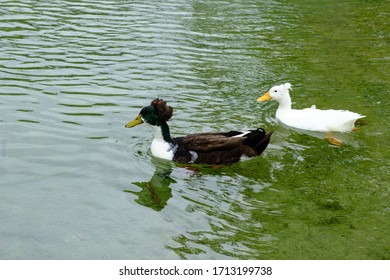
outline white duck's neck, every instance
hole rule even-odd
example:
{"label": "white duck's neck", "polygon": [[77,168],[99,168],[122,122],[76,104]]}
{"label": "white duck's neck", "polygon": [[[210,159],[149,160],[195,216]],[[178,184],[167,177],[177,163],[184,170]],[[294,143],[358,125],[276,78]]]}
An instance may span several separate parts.
{"label": "white duck's neck", "polygon": [[287,110],[291,110],[291,99],[290,95],[288,95],[286,96],[282,99],[278,101],[279,103],[278,110],[283,110],[283,111]]}

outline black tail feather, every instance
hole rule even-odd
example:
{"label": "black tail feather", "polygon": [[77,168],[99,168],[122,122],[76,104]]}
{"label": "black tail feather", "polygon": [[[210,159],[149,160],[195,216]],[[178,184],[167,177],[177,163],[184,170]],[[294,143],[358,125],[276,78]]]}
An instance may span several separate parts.
{"label": "black tail feather", "polygon": [[259,128],[255,130],[251,130],[251,132],[247,134],[247,138],[243,143],[243,144],[248,146],[255,150],[257,155],[259,155],[265,150],[269,143],[272,132],[270,132],[266,133],[263,128]]}

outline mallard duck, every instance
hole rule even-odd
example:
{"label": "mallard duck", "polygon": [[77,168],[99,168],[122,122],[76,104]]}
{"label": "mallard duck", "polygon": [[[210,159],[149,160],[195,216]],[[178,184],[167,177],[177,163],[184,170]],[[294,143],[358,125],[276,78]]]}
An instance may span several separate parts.
{"label": "mallard duck", "polygon": [[145,123],[153,127],[155,131],[155,135],[151,145],[151,152],[156,157],[183,163],[218,164],[225,164],[237,162],[241,159],[248,158],[260,155],[265,149],[269,143],[272,132],[265,133],[264,129],[260,128],[246,132],[239,132],[239,131],[200,133],[192,134],[182,137],[172,138],[170,132],[167,122],[173,115],[173,108],[167,105],[165,101],[157,98],[152,101],[150,105],[143,108],[135,119],[124,126],[129,128]]}
{"label": "mallard duck", "polygon": [[263,102],[271,99],[277,101],[279,104],[276,114],[277,119],[288,126],[300,129],[312,131],[327,132],[327,139],[332,143],[336,145],[341,145],[341,140],[334,138],[332,132],[347,132],[355,130],[354,123],[359,119],[365,117],[365,116],[346,110],[322,110],[316,109],[315,104],[310,108],[306,108],[301,110],[293,109],[291,107],[291,99],[289,93],[291,86],[290,82],[281,85],[273,87],[256,101]]}

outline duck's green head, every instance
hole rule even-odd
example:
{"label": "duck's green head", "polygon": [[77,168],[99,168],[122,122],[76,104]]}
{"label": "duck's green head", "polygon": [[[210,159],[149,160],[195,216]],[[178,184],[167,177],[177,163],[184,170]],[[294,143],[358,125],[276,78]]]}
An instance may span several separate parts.
{"label": "duck's green head", "polygon": [[136,126],[140,124],[145,123],[155,126],[160,126],[171,118],[173,111],[172,107],[168,106],[164,100],[157,98],[151,102],[151,105],[144,107],[140,112],[136,118],[125,125],[126,128],[130,128]]}

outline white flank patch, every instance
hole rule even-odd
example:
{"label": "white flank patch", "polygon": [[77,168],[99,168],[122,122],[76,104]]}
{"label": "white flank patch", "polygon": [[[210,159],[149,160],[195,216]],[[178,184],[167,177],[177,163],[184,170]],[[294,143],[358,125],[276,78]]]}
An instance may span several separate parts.
{"label": "white flank patch", "polygon": [[198,158],[198,154],[194,151],[189,151],[189,152],[191,156],[191,161],[190,159],[189,163],[194,163]]}
{"label": "white flank patch", "polygon": [[251,159],[251,157],[246,156],[248,155],[243,154],[242,156],[241,154],[240,161],[245,161]]}

